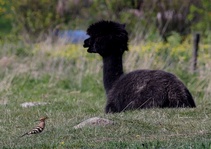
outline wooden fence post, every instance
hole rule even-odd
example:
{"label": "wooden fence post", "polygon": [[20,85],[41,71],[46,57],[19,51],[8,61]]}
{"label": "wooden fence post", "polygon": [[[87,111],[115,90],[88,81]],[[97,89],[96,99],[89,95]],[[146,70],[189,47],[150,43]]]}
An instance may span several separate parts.
{"label": "wooden fence post", "polygon": [[198,51],[199,47],[200,35],[201,34],[197,33],[193,35],[193,50],[192,65],[192,72],[195,72],[197,69],[197,63]]}

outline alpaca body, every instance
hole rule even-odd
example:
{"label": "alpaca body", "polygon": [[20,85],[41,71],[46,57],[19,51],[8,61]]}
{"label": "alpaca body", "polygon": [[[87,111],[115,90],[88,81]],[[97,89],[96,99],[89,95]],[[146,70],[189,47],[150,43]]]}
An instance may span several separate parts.
{"label": "alpaca body", "polygon": [[152,108],[163,108],[170,107],[174,108],[181,107],[196,107],[192,97],[190,93],[183,83],[174,75],[160,70],[138,70],[121,76],[113,85],[111,89],[107,94],[107,98],[106,113],[111,112],[120,112],[131,109]]}
{"label": "alpaca body", "polygon": [[128,43],[128,35],[125,29],[125,25],[109,21],[101,21],[91,25],[87,30],[87,34],[91,36],[84,41],[84,47],[88,47],[88,53],[97,53],[101,55],[103,60],[103,80],[107,98],[107,104],[105,110],[106,113],[112,112],[121,112],[126,110],[146,108],[154,108],[156,107],[161,108],[170,107],[168,108],[187,107],[196,107],[195,103],[189,91],[181,81],[174,75],[170,73],[164,71],[158,70],[139,70],[131,72],[127,74],[123,74],[122,57],[123,53],[128,50],[127,41]]}

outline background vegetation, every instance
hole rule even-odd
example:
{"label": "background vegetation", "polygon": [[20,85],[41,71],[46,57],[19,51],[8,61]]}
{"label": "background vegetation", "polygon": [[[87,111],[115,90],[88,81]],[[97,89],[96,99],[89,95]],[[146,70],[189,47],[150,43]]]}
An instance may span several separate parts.
{"label": "background vegetation", "polygon": [[[211,122],[211,103],[210,99],[211,95],[211,33],[211,4],[209,0],[171,0],[152,0],[148,1],[136,0],[63,0],[18,0],[0,0],[0,114],[0,148],[9,148],[211,148],[210,138]],[[193,95],[197,105],[196,109],[148,109],[137,111],[129,111],[123,113],[104,115],[105,95],[102,83],[102,63],[99,55],[88,54],[81,44],[68,43],[61,38],[54,40],[54,33],[55,29],[64,30],[75,30],[80,29],[85,30],[92,23],[102,19],[113,20],[127,24],[127,29],[130,34],[129,52],[124,54],[124,68],[126,72],[138,69],[162,69],[176,74],[187,86]],[[182,23],[186,26],[185,30],[180,30],[179,25],[168,24],[168,28],[162,29],[161,35],[156,17],[159,12],[173,11],[177,14],[183,13],[186,19]],[[82,121],[95,116],[109,119],[115,121],[114,125],[103,127],[87,127],[76,130],[73,127]],[[191,35],[198,31],[201,35],[197,72],[192,72],[191,68],[192,62],[192,50],[193,40]],[[18,137],[37,124],[33,121],[43,116],[48,116],[46,128],[40,135],[27,136],[23,138]],[[48,104],[25,108],[20,105],[25,102],[44,102]]]}

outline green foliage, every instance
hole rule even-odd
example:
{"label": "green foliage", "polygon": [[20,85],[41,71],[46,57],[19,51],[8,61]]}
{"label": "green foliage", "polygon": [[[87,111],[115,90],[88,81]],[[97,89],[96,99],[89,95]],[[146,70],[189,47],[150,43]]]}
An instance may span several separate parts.
{"label": "green foliage", "polygon": [[43,34],[47,33],[55,27],[61,20],[55,11],[56,1],[56,0],[53,1],[49,0],[35,0],[37,1],[31,0],[22,0],[20,1],[12,0],[12,9],[15,20],[14,25],[16,26],[15,29],[16,30],[23,33],[28,34],[32,37],[32,41],[36,36],[36,38],[40,36],[40,34],[45,35]]}
{"label": "green foliage", "polygon": [[3,33],[8,33],[13,26],[13,33],[21,34],[24,39],[28,42],[35,41],[40,41],[50,34],[55,28],[64,29],[86,29],[90,24],[103,19],[116,21],[127,24],[127,30],[133,38],[137,38],[137,40],[145,38],[145,39],[156,38],[155,35],[157,26],[156,21],[156,16],[158,12],[172,10],[186,15],[188,12],[188,21],[193,22],[191,25],[193,30],[205,32],[206,30],[210,30],[210,4],[209,0],[201,0],[203,1],[196,0],[192,1],[188,0],[187,1],[179,0],[167,1],[163,0],[159,1],[152,1],[132,0],[134,1],[123,0],[119,1],[115,0],[95,0],[91,1],[87,0],[82,0],[76,1],[68,0],[64,1],[60,0],[21,0],[18,1],[14,0],[9,1],[5,0],[0,0],[0,27],[4,27]]}
{"label": "green foliage", "polygon": [[[19,0],[21,1],[12,0],[12,2],[10,5],[10,14],[12,14],[13,24],[14,28],[13,28],[16,33],[21,33],[27,41],[33,41],[45,35],[50,33],[56,26],[60,28],[85,29],[90,24],[98,20],[103,20],[101,19],[109,20],[113,20],[128,24],[127,27],[132,33],[134,27],[137,27],[136,23],[138,19],[134,14],[129,11],[138,6],[138,1],[118,1],[114,0],[110,1],[103,1],[105,0],[89,2],[81,0],[77,2],[72,1],[68,0],[65,4],[61,9],[61,14],[56,11],[60,1],[54,0],[55,1],[45,0],[40,1],[26,0]],[[95,15],[89,15],[93,13]]]}
{"label": "green foliage", "polygon": [[10,13],[10,2],[7,0],[0,0],[0,38],[4,37],[5,36],[11,31],[12,25],[12,15]]}
{"label": "green foliage", "polygon": [[[201,0],[200,3],[201,1],[200,5],[191,5],[190,9],[190,13],[188,17],[189,20],[195,19],[199,19],[198,20],[195,24],[192,25],[192,29],[195,31],[200,31],[206,35],[207,30],[208,31],[210,31],[211,27],[210,24],[211,26],[211,5],[210,0]],[[199,17],[195,18],[197,16],[196,15]]]}

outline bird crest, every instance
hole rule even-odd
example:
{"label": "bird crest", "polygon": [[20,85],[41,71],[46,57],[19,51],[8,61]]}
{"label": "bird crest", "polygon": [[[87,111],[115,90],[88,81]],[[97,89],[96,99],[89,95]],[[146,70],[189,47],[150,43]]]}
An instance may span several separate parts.
{"label": "bird crest", "polygon": [[36,121],[44,121],[49,118],[46,116],[44,117],[43,117]]}

